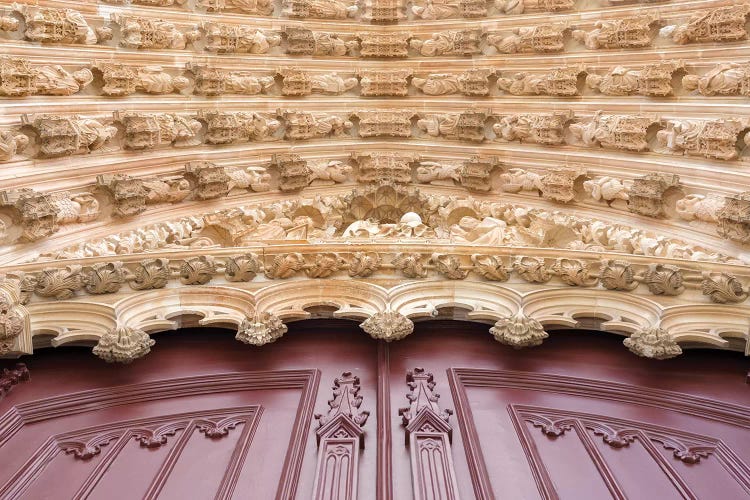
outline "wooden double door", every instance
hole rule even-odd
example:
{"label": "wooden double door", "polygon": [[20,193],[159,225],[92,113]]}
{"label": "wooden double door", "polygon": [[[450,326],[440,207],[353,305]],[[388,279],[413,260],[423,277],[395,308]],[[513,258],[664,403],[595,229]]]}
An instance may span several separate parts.
{"label": "wooden double door", "polygon": [[25,361],[30,377],[6,372],[8,392],[0,402],[0,499],[138,498],[339,499],[400,499],[669,498],[745,499],[750,495],[750,387],[746,383],[748,364],[740,354],[692,352],[663,363],[637,358],[621,346],[621,338],[589,332],[559,332],[540,347],[519,352],[496,343],[481,324],[436,321],[420,323],[409,338],[390,344],[370,340],[353,322],[310,321],[293,324],[281,341],[257,349],[236,342],[228,331],[195,330],[159,334],[152,354],[128,366],[106,365],[81,347],[41,351]]}

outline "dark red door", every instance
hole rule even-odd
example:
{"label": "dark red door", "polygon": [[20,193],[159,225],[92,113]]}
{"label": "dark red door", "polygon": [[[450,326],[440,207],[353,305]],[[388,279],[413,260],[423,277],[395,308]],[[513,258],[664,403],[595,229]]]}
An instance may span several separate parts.
{"label": "dark red door", "polygon": [[320,321],[295,323],[280,341],[257,349],[240,344],[226,331],[185,331],[156,335],[157,344],[147,357],[127,366],[106,365],[82,347],[40,351],[26,361],[31,379],[17,381],[0,403],[0,498],[183,498],[354,498],[367,499],[454,498],[747,498],[750,493],[750,432],[750,389],[745,383],[748,363],[736,353],[688,352],[678,359],[661,362],[638,359],[621,346],[619,338],[583,332],[556,333],[540,348],[518,351],[497,344],[482,325],[435,321],[418,324],[414,335],[393,344],[373,342],[354,323]]}

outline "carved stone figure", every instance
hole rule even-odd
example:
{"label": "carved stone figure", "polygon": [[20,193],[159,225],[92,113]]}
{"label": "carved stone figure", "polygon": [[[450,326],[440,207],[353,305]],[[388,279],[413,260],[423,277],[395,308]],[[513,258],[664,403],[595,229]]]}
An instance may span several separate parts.
{"label": "carved stone figure", "polygon": [[24,117],[25,123],[31,125],[37,130],[39,151],[44,156],[51,157],[72,155],[84,152],[90,152],[101,148],[117,134],[117,127],[110,125],[106,125],[99,120],[88,118],[83,118],[77,115],[62,116],[58,115],[40,115],[35,117],[31,123]]}
{"label": "carved stone figure", "polygon": [[194,119],[174,114],[161,113],[115,112],[114,119],[122,123],[125,127],[124,142],[124,148],[137,150],[150,149],[161,146],[170,145],[176,147],[185,147],[194,146],[200,143],[199,133],[202,127],[201,123]]}
{"label": "carved stone figure", "polygon": [[597,21],[593,30],[588,32],[581,30],[574,30],[571,37],[584,44],[586,48],[594,50],[604,48],[637,48],[650,46],[656,34],[650,27],[658,20],[652,15],[642,15],[634,17]]}
{"label": "carved stone figure", "polygon": [[434,33],[431,38],[424,40],[413,38],[410,42],[410,46],[422,56],[429,56],[454,55],[467,56],[481,53],[479,45],[481,40],[482,34],[481,30],[462,30],[460,31],[446,31]]}
{"label": "carved stone figure", "polygon": [[0,130],[0,161],[7,161],[12,159],[17,154],[22,152],[28,145],[30,141],[28,136],[19,132],[11,130]]}
{"label": "carved stone figure", "polygon": [[85,68],[70,73],[61,66],[57,65],[40,65],[32,66],[27,59],[14,57],[0,56],[0,96],[56,95],[71,95],[80,91],[92,82],[93,78],[91,71]]}
{"label": "carved stone figure", "polygon": [[492,217],[486,217],[481,220],[470,216],[464,216],[458,222],[450,227],[450,236],[453,241],[481,245],[498,246],[507,244],[510,232],[507,228],[507,224],[502,220]]}
{"label": "carved stone figure", "polygon": [[189,80],[183,76],[174,77],[164,71],[161,66],[141,66],[127,65],[110,61],[94,61],[93,67],[102,73],[104,83],[102,90],[103,95],[118,97],[130,95],[139,92],[151,94],[167,94],[179,92],[189,86]]}
{"label": "carved stone figure", "polygon": [[319,181],[318,183],[345,183],[353,171],[352,167],[338,160],[320,161],[315,161],[307,162],[311,172],[310,181],[312,183]]}
{"label": "carved stone figure", "polygon": [[105,174],[97,176],[97,187],[107,193],[110,197],[113,203],[114,207],[113,215],[120,217],[129,217],[137,215],[145,211],[147,193],[142,179],[134,179],[123,174]]}
{"label": "carved stone figure", "polygon": [[171,203],[177,203],[182,201],[190,195],[190,185],[187,179],[182,176],[175,176],[171,177],[163,177],[143,180],[143,186],[146,191],[146,204]]}
{"label": "carved stone figure", "polygon": [[630,183],[614,177],[608,176],[604,176],[584,181],[583,185],[584,191],[597,201],[605,201],[609,203],[619,199],[627,201],[629,199]]}
{"label": "carved stone figure", "polygon": [[354,17],[357,13],[359,9],[357,2],[353,0],[283,0],[282,5],[282,15],[287,17],[309,19],[344,19]]}
{"label": "carved stone figure", "polygon": [[358,74],[360,78],[361,96],[404,96],[408,95],[408,89],[409,85],[408,78],[413,75],[411,70],[360,70]]}
{"label": "carved stone figure", "polygon": [[441,162],[427,161],[421,160],[416,170],[415,176],[417,181],[424,184],[437,183],[442,183],[439,181],[448,181],[449,186],[461,182],[461,176],[460,172],[462,167],[462,163],[452,162]]}
{"label": "carved stone figure", "polygon": [[206,129],[204,137],[205,142],[209,144],[229,144],[241,141],[254,140],[258,141],[267,140],[274,140],[274,136],[281,126],[280,122],[269,115],[251,112],[238,112],[206,111],[199,112],[199,116],[206,124]]}
{"label": "carved stone figure", "polygon": [[655,116],[637,115],[606,115],[601,111],[597,111],[593,117],[587,122],[581,122],[569,124],[569,129],[575,139],[583,145],[588,147],[599,146],[606,148],[640,152],[649,150],[647,135],[649,127],[659,122]]}
{"label": "carved stone figure", "polygon": [[356,39],[344,38],[334,33],[322,32],[317,32],[304,28],[287,26],[284,31],[287,43],[286,50],[288,54],[293,55],[322,56],[340,56],[353,55],[360,46]]}
{"label": "carved stone figure", "polygon": [[55,207],[57,211],[56,218],[58,224],[81,223],[89,222],[96,219],[99,215],[99,204],[95,197],[90,193],[86,192],[72,194],[68,193],[55,193],[50,195],[49,200]]}
{"label": "carved stone figure", "polygon": [[549,114],[523,114],[504,116],[492,128],[496,135],[507,141],[533,142],[546,145],[560,145],[565,141],[564,132],[565,126],[573,117],[573,111],[562,111]]}
{"label": "carved stone figure", "polygon": [[744,244],[750,242],[750,192],[744,192],[744,193],[726,198],[724,206],[718,212],[717,217],[719,224],[718,233],[724,238],[730,239]]}
{"label": "carved stone figure", "polygon": [[411,33],[399,32],[386,33],[372,32],[365,32],[357,34],[360,40],[360,56],[364,58],[374,57],[377,58],[403,58],[408,57],[409,40],[412,36]]}
{"label": "carved stone figure", "polygon": [[701,11],[694,13],[685,24],[667,26],[661,29],[661,34],[666,37],[670,37],[674,42],[679,44],[713,42],[727,42],[747,39],[746,23],[747,17],[750,13],[750,3],[740,3],[736,5]]}
{"label": "carved stone figure", "polygon": [[224,168],[230,180],[229,185],[229,191],[236,188],[252,190],[254,192],[265,192],[271,189],[270,183],[271,177],[264,167],[247,167],[245,168]]}
{"label": "carved stone figure", "polygon": [[234,71],[221,69],[198,65],[191,65],[190,68],[195,76],[195,84],[194,93],[201,95],[212,96],[217,96],[230,94],[255,95],[265,93],[272,88],[275,82],[273,76],[258,76],[252,73],[244,71]]}
{"label": "carved stone figure", "polygon": [[677,200],[675,208],[678,215],[682,219],[690,221],[697,220],[708,222],[717,222],[719,214],[725,205],[725,198],[716,195],[690,194],[678,200]]}
{"label": "carved stone figure", "polygon": [[357,86],[358,82],[357,78],[353,77],[345,78],[335,73],[319,73],[311,74],[310,77],[311,92],[332,95],[338,95],[348,91]]}
{"label": "carved stone figure", "polygon": [[401,340],[413,332],[414,326],[413,322],[398,312],[390,311],[376,313],[359,325],[363,330],[375,339],[390,342],[396,340]]}
{"label": "carved stone figure", "polygon": [[513,95],[540,95],[563,96],[571,96],[579,94],[578,83],[578,76],[585,72],[582,66],[567,66],[556,68],[545,74],[522,72],[516,73],[511,77],[499,77],[497,81],[498,88]]}
{"label": "carved stone figure", "polygon": [[239,12],[254,15],[269,16],[273,14],[274,6],[272,0],[196,0],[196,7],[203,8],[210,12]]}
{"label": "carved stone figure", "polygon": [[536,26],[516,28],[511,35],[488,34],[487,38],[487,42],[495,47],[499,52],[508,54],[515,53],[536,52],[541,53],[560,52],[564,50],[565,33],[568,29],[567,23],[559,23],[557,24],[545,24]]}
{"label": "carved stone figure", "polygon": [[[23,309],[18,302],[10,293],[3,291],[0,295],[0,354],[5,354],[10,351],[16,339],[22,335],[26,327],[26,321]],[[20,284],[15,284],[16,293],[20,293]]]}
{"label": "carved stone figure", "polygon": [[424,78],[413,78],[412,83],[415,87],[427,95],[437,95],[462,94],[472,96],[483,96],[489,94],[489,82],[490,70],[484,69],[473,69],[460,73],[433,73],[428,75]]}
{"label": "carved stone figure", "polygon": [[623,66],[617,66],[605,75],[589,74],[585,80],[589,87],[606,95],[620,96],[629,95],[640,95],[661,97],[673,94],[672,79],[674,72],[685,67],[681,62],[662,62],[649,65],[640,70],[630,69]]}
{"label": "carved stone figure", "polygon": [[34,5],[13,3],[12,8],[24,17],[26,27],[24,35],[29,40],[37,42],[93,45],[110,39],[112,34],[108,28],[93,29],[88,24],[86,20],[80,12],[70,9],[60,9],[41,7]]}
{"label": "carved stone figure", "polygon": [[537,320],[526,315],[520,310],[512,316],[504,317],[498,320],[490,330],[490,332],[497,341],[503,344],[508,345],[516,349],[541,345],[544,339],[548,338],[549,335],[545,332],[542,325]]}
{"label": "carved stone figure", "polygon": [[124,47],[144,50],[161,49],[184,49],[190,44],[199,39],[200,35],[199,31],[193,30],[182,32],[172,23],[160,19],[112,14],[112,20],[120,26],[120,45]]}
{"label": "carved stone figure", "polygon": [[623,340],[623,344],[632,352],[642,357],[660,360],[672,358],[681,354],[682,350],[672,337],[667,330],[663,329],[657,325],[644,327],[631,334],[630,337]]}
{"label": "carved stone figure", "polygon": [[205,50],[219,54],[232,53],[265,54],[281,43],[281,34],[274,32],[266,32],[247,25],[232,25],[219,23],[211,21],[201,23],[201,29],[204,33],[206,42]]}
{"label": "carved stone figure", "polygon": [[117,325],[102,336],[92,351],[98,357],[109,363],[115,362],[127,364],[149,353],[151,348],[156,342],[146,333],[140,329],[121,325]]}
{"label": "carved stone figure", "polygon": [[473,111],[468,111],[461,113],[430,114],[417,121],[417,126],[420,131],[425,132],[428,136],[437,137],[441,136],[448,139],[472,141],[473,142],[481,142],[485,140],[485,136],[484,125],[487,118],[487,114],[483,112]]}
{"label": "carved stone figure", "polygon": [[667,120],[666,128],[657,132],[657,142],[659,146],[671,152],[724,160],[732,160],[738,158],[739,154],[737,146],[740,132],[747,127],[747,123],[736,119],[721,119],[712,121],[706,120]]}
{"label": "carved stone figure", "polygon": [[334,114],[312,113],[300,111],[284,110],[279,110],[278,115],[283,117],[285,125],[285,139],[290,140],[303,140],[328,137],[340,137],[348,135],[353,126],[352,122]]}
{"label": "carved stone figure", "polygon": [[740,63],[729,62],[718,64],[701,77],[691,74],[685,75],[682,79],[683,88],[687,91],[697,91],[701,94],[706,96],[725,95],[737,95],[750,96],[750,64],[746,63]]}
{"label": "carved stone figure", "polygon": [[632,212],[651,217],[662,217],[664,214],[664,196],[667,190],[680,186],[679,176],[675,175],[652,173],[635,179],[629,193],[628,210]]}
{"label": "carved stone figure", "polygon": [[536,191],[541,190],[541,175],[519,168],[511,168],[501,174],[500,179],[502,184],[501,189],[506,192],[517,193],[523,191]]}
{"label": "carved stone figure", "polygon": [[11,32],[17,32],[20,27],[20,23],[18,19],[9,15],[0,16],[0,31]]}

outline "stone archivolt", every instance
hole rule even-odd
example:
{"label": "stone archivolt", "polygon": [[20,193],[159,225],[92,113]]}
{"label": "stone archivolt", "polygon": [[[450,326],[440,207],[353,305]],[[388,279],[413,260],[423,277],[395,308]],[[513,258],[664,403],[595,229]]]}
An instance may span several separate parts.
{"label": "stone archivolt", "polygon": [[[628,0],[610,0],[597,5],[566,0],[431,1],[333,0],[132,0],[79,11],[43,1],[37,6],[16,4],[0,16],[0,36],[10,50],[0,58],[0,95],[8,105],[0,124],[0,156],[8,183],[0,182],[0,234],[5,262],[27,262],[0,268],[0,355],[17,356],[39,345],[89,344],[106,361],[129,362],[149,352],[152,332],[169,327],[183,312],[202,317],[202,323],[235,328],[239,341],[259,346],[280,338],[289,321],[307,318],[325,296],[338,317],[357,320],[371,336],[393,341],[411,334],[416,320],[451,316],[485,322],[496,340],[515,347],[538,345],[553,327],[578,327],[580,318],[596,318],[600,328],[629,336],[623,344],[638,355],[662,360],[698,345],[746,351],[749,283],[744,248],[750,241],[750,196],[743,192],[749,123],[743,99],[750,95],[746,24],[750,3],[644,6]],[[186,168],[151,166],[157,157],[173,158]],[[61,172],[59,190],[44,179]]]}

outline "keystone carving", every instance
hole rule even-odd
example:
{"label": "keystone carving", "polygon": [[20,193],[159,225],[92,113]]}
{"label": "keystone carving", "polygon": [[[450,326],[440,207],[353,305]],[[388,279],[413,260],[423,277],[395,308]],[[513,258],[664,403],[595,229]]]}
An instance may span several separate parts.
{"label": "keystone carving", "polygon": [[275,315],[267,312],[263,312],[252,318],[245,318],[239,326],[235,338],[243,343],[256,346],[261,346],[275,341],[282,337],[288,330],[287,326]]}
{"label": "keystone carving", "polygon": [[582,30],[575,30],[571,33],[573,38],[586,46],[586,48],[594,50],[603,48],[608,49],[618,48],[622,49],[646,47],[651,45],[656,33],[651,27],[658,19],[652,15],[640,15],[640,16],[617,19],[597,21],[593,30],[587,32]]}
{"label": "keystone carving", "polygon": [[200,33],[195,29],[184,32],[180,31],[173,23],[159,19],[115,14],[111,14],[112,21],[120,26],[120,45],[123,47],[144,50],[173,49],[182,50],[200,38]]}
{"label": "keystone carving", "polygon": [[652,173],[635,179],[629,193],[628,210],[634,213],[651,217],[660,217],[664,216],[664,196],[667,191],[672,188],[680,187],[679,176],[672,174],[664,174]]}
{"label": "keystone carving", "polygon": [[66,156],[94,151],[100,149],[117,134],[117,128],[111,125],[107,125],[98,120],[89,118],[83,118],[77,115],[66,116],[54,115],[38,115],[32,120],[26,115],[22,119],[24,125],[30,125],[35,129],[38,135],[37,143],[42,156],[51,157]]}
{"label": "keystone carving", "polygon": [[585,146],[590,147],[600,146],[605,148],[639,152],[649,150],[649,145],[647,135],[649,127],[658,123],[658,119],[654,116],[636,115],[606,115],[601,111],[597,111],[593,117],[587,122],[572,123],[568,128],[575,140]]}
{"label": "keystone carving", "polygon": [[680,346],[676,343],[667,330],[663,329],[658,326],[649,326],[640,329],[632,334],[627,338],[623,340],[623,344],[632,352],[639,356],[653,359],[662,360],[676,357],[682,353]]}
{"label": "keystone carving", "polygon": [[487,42],[495,47],[498,52],[507,54],[516,53],[528,53],[532,52],[543,53],[563,52],[565,45],[565,37],[568,27],[566,23],[558,23],[556,24],[544,24],[536,26],[516,28],[511,35],[489,34],[487,37]]}
{"label": "keystone carving", "polygon": [[742,3],[732,6],[700,11],[693,14],[685,24],[665,26],[660,32],[664,37],[669,37],[677,44],[738,41],[747,39],[746,23],[748,14],[750,14],[750,3]]}
{"label": "keystone carving", "polygon": [[34,5],[13,3],[12,8],[24,18],[26,27],[24,35],[28,40],[36,42],[93,45],[111,39],[112,33],[109,28],[92,29],[81,13],[71,9],[60,9],[41,7]]}
{"label": "keystone carving", "polygon": [[280,45],[281,35],[275,32],[268,32],[245,25],[231,25],[210,21],[202,23],[200,27],[205,37],[205,46],[204,50],[219,54],[236,53],[259,54],[266,54],[274,47]]}
{"label": "keystone carving", "polygon": [[199,65],[190,65],[189,68],[193,73],[195,77],[194,93],[199,95],[216,96],[236,94],[245,95],[256,95],[268,92],[273,86],[275,82],[273,76],[259,76],[246,71],[233,71]]}
{"label": "keystone carving", "polygon": [[715,66],[701,77],[692,74],[686,75],[682,78],[682,84],[684,89],[689,92],[696,91],[705,96],[726,95],[735,95],[750,96],[750,64],[746,63],[721,63]]}
{"label": "keystone carving", "polygon": [[182,75],[174,77],[166,72],[159,66],[141,66],[127,65],[110,61],[94,61],[93,67],[101,72],[104,84],[102,88],[102,95],[117,97],[127,96],[139,92],[159,95],[177,93],[188,87],[190,81]]}
{"label": "keystone carving", "polygon": [[118,217],[131,217],[139,214],[145,211],[148,193],[145,187],[143,179],[135,179],[123,174],[105,174],[97,176],[97,187],[108,194],[113,204],[113,216]]}
{"label": "keystone carving", "polygon": [[490,330],[490,332],[497,341],[503,344],[508,345],[516,349],[541,345],[544,339],[548,338],[549,335],[545,332],[540,322],[524,314],[523,311],[519,311],[513,315],[500,318]]}
{"label": "keystone carving", "polygon": [[673,75],[678,69],[684,69],[684,65],[680,62],[662,62],[648,65],[639,70],[629,68],[622,66],[617,66],[605,75],[589,74],[586,79],[586,83],[591,89],[596,90],[603,94],[614,96],[639,95],[661,97],[672,95],[673,91],[672,81]]}
{"label": "keystone carving", "polygon": [[115,362],[119,363],[128,364],[135,360],[144,356],[149,353],[155,342],[147,333],[140,329],[122,325],[118,325],[103,335],[99,340],[97,344],[92,351],[96,356],[109,363]]}
{"label": "keystone carving", "polygon": [[748,124],[743,121],[732,119],[721,119],[712,121],[706,120],[667,120],[666,128],[657,132],[657,142],[660,147],[670,152],[726,160],[738,159],[739,154],[737,146],[739,135]]}
{"label": "keystone carving", "polygon": [[0,56],[0,96],[8,96],[15,97],[35,95],[44,95],[65,96],[75,94],[90,84],[93,80],[93,75],[89,69],[84,68],[70,73],[59,65],[32,65],[27,58]]}
{"label": "keystone carving", "polygon": [[434,33],[429,39],[425,40],[414,38],[410,39],[410,46],[422,56],[443,56],[447,55],[464,56],[469,56],[481,53],[480,46],[481,39],[483,35],[481,30],[461,30],[457,31],[446,31]]}
{"label": "keystone carving", "polygon": [[390,342],[396,340],[401,340],[413,332],[414,326],[413,322],[398,312],[390,311],[376,313],[359,325],[363,330],[375,339]]}
{"label": "keystone carving", "polygon": [[721,237],[744,243],[750,242],[750,192],[745,192],[725,199],[725,203],[718,212],[716,217],[719,224],[718,232]]}

